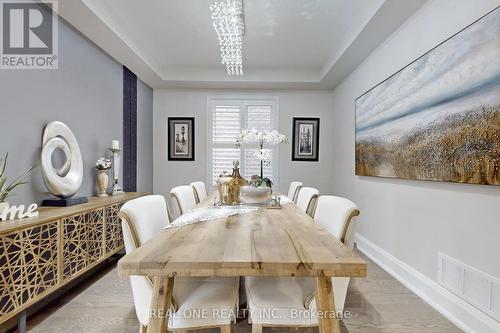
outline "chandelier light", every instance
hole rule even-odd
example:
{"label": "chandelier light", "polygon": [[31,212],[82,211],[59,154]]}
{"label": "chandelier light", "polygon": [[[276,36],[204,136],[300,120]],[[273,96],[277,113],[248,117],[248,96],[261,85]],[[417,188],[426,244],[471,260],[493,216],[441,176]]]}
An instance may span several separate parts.
{"label": "chandelier light", "polygon": [[218,36],[220,47],[222,60],[222,64],[226,65],[228,75],[243,75],[242,46],[242,41],[245,29],[243,7],[243,0],[226,0],[224,1],[214,2],[210,7],[212,14],[213,25]]}

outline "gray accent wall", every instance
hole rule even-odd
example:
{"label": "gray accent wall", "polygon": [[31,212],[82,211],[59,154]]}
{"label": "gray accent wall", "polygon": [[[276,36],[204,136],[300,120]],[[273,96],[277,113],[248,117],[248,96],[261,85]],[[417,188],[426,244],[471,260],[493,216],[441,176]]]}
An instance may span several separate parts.
{"label": "gray accent wall", "polygon": [[[84,163],[84,176],[83,185],[78,195],[91,196],[95,194],[95,161],[100,157],[109,156],[108,148],[114,138],[122,141],[122,101],[123,97],[122,66],[61,19],[59,25],[59,70],[0,70],[0,155],[9,152],[8,177],[12,179],[39,160],[41,135],[44,127],[49,121],[58,120],[65,122],[73,131],[79,143]],[[15,196],[7,200],[12,204],[39,202],[51,196],[46,190],[42,180],[39,166],[26,178],[30,183],[17,191]],[[139,96],[141,112],[140,130],[138,127],[138,136],[142,142],[142,135],[151,135],[152,121],[152,90],[141,82]],[[141,147],[142,167],[152,169],[152,158],[150,153],[144,153],[147,149]]]}

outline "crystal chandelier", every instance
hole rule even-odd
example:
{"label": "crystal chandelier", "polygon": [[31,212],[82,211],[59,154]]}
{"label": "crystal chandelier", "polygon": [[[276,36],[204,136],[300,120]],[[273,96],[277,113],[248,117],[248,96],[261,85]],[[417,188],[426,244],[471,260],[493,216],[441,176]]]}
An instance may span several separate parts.
{"label": "crystal chandelier", "polygon": [[243,13],[243,0],[224,0],[226,1],[214,2],[210,7],[212,14],[213,25],[218,36],[221,51],[222,63],[226,65],[228,75],[243,75],[242,48],[242,40],[245,29]]}

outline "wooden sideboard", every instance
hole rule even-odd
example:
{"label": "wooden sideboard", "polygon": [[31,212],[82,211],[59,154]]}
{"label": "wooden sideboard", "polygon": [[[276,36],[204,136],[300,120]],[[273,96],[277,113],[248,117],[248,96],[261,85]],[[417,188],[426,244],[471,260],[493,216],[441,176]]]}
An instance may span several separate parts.
{"label": "wooden sideboard", "polygon": [[146,193],[124,193],[126,194],[102,198],[90,197],[88,203],[62,208],[40,208],[38,217],[8,221],[0,221],[0,325],[43,298],[124,248],[120,219],[116,216],[120,208],[126,201],[148,194]]}

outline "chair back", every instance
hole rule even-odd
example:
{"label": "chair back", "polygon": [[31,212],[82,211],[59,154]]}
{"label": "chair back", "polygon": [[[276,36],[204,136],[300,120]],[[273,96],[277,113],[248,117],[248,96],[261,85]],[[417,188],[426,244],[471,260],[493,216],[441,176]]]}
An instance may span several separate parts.
{"label": "chair back", "polygon": [[193,187],[189,185],[184,185],[182,186],[178,186],[171,189],[170,194],[175,200],[177,204],[180,215],[187,211],[194,208],[197,205],[196,200],[195,191]]}
{"label": "chair back", "polygon": [[167,206],[164,197],[160,195],[148,195],[128,201],[121,207],[119,216],[122,218],[122,227],[125,246],[127,253],[140,246],[157,234],[161,230],[170,222],[167,211]]}
{"label": "chair back", "polygon": [[[315,221],[319,223],[350,249],[353,249],[356,224],[356,218],[359,214],[359,211],[354,203],[348,199],[336,196],[321,196],[318,198],[314,217]],[[332,277],[335,300],[335,310],[343,313],[346,298],[350,281],[350,277]]]}
{"label": "chair back", "polygon": [[288,198],[293,201],[296,202],[297,198],[297,196],[303,184],[302,182],[294,181],[290,183],[290,185],[288,193]]}
{"label": "chair back", "polygon": [[352,249],[354,244],[355,224],[355,217],[359,215],[359,211],[354,203],[348,199],[336,196],[323,196],[323,195],[318,198],[314,215],[314,219],[338,239],[347,246]]}
{"label": "chair back", "polygon": [[195,181],[197,182],[192,182],[190,185],[194,188],[197,202],[198,203],[207,199],[208,195],[208,192],[204,182],[200,181]]}
{"label": "chair back", "polygon": [[319,191],[315,188],[309,187],[301,187],[298,194],[296,203],[299,208],[300,209],[304,212],[310,215],[312,215],[313,207],[314,209],[314,204],[316,199],[319,195]]}
{"label": "chair back", "polygon": [[[160,195],[150,195],[134,199],[129,201],[122,206],[119,213],[122,223],[123,236],[126,252],[129,253],[142,245],[158,233],[170,222],[168,217],[167,206],[164,197]],[[149,309],[152,298],[152,291],[151,282],[147,277],[141,276],[132,276],[130,277],[135,308],[139,322],[144,326],[148,325],[149,315]]]}

